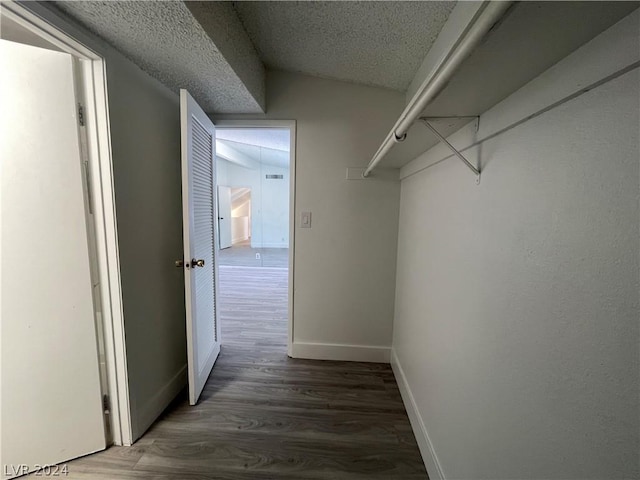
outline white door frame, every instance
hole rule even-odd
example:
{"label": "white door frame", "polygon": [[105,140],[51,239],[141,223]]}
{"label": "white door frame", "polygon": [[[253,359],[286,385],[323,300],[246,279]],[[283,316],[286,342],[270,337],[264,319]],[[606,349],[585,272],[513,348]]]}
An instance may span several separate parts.
{"label": "white door frame", "polygon": [[87,136],[87,152],[90,174],[90,194],[95,222],[96,245],[91,247],[96,250],[98,260],[104,343],[107,371],[108,396],[110,400],[111,442],[116,445],[132,445],[132,438],[122,300],[114,191],[105,61],[103,57],[51,24],[55,19],[52,13],[37,6],[22,5],[11,1],[3,2],[1,7],[3,14],[55,45],[78,60],[81,79],[77,94],[84,108],[85,125]]}
{"label": "white door frame", "polygon": [[292,350],[294,334],[294,279],[295,225],[296,212],[295,211],[295,195],[296,139],[296,120],[213,120],[217,129],[234,128],[288,128],[290,131],[290,146],[289,144],[290,158],[289,170],[290,180],[289,211],[289,254],[288,289],[288,331],[287,354],[292,357]]}
{"label": "white door frame", "polygon": [[[233,244],[233,238],[231,214],[231,187],[224,185],[218,184],[216,175],[216,184],[214,185],[218,202],[217,205],[217,213],[216,220],[218,227],[218,235],[219,241],[217,246],[218,250],[223,250],[222,243],[221,222],[219,222],[225,218],[221,218],[220,205],[220,187],[229,189],[229,214],[228,218],[229,222],[229,238],[230,236],[229,245],[225,248],[231,248]],[[215,143],[215,137],[214,140]]]}

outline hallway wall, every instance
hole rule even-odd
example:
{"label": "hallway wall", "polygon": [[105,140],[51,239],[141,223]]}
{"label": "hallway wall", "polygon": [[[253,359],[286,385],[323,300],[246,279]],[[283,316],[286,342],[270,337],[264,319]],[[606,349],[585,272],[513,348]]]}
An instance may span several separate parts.
{"label": "hallway wall", "polygon": [[[249,187],[251,191],[251,248],[289,248],[289,209],[290,169],[257,163],[257,169],[248,168],[217,158],[217,167],[220,174],[217,184],[233,187]],[[282,179],[272,180],[264,178],[268,174],[283,175]]]}
{"label": "hallway wall", "polygon": [[[404,107],[404,95],[400,92],[270,70],[267,76],[267,113],[264,119],[297,120],[296,161],[296,213],[294,287],[294,338],[293,353],[295,357],[388,361],[391,341],[394,297],[399,190],[397,175],[381,173],[366,181],[350,181],[345,179],[346,167],[365,167]],[[302,211],[312,211],[312,229],[299,229],[299,216]],[[247,116],[214,116],[214,120],[252,118]]]}
{"label": "hallway wall", "polygon": [[175,268],[174,261],[183,255],[182,226],[179,102],[178,97],[130,62],[112,57],[107,59],[108,82],[119,246],[131,406],[135,438],[142,435],[186,383],[186,347],[184,289],[184,275],[182,269]]}
{"label": "hallway wall", "polygon": [[[638,239],[640,216],[639,75],[637,67],[609,80],[614,71],[638,61],[638,11],[481,116],[479,132],[470,127],[450,138],[460,149],[488,136],[479,146],[463,150],[471,161],[480,160],[483,171],[480,185],[460,161],[439,145],[403,168],[400,217],[393,363],[431,479],[566,479],[638,478],[639,430],[639,260]],[[517,120],[548,107],[567,95],[600,81],[604,83],[503,133],[494,135]]]}

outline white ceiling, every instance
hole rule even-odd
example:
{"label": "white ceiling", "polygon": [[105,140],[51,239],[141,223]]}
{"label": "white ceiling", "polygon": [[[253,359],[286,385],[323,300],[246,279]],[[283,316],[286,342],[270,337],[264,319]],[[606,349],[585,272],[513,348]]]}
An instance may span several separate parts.
{"label": "white ceiling", "polygon": [[290,144],[290,133],[289,129],[275,128],[230,128],[220,127],[216,129],[216,138],[236,142],[289,152]]}
{"label": "white ceiling", "polygon": [[247,156],[253,160],[258,164],[263,165],[273,166],[281,168],[288,168],[289,164],[289,153],[285,151],[266,148],[247,144],[231,142],[223,140],[221,140],[236,151]]}
{"label": "white ceiling", "polygon": [[[173,1],[56,1],[55,5],[111,44],[143,69],[172,89],[187,88],[209,113],[260,113],[264,106],[264,62],[268,67],[401,90],[406,89],[456,2],[407,1],[337,2],[314,1],[292,2],[186,2]],[[426,112],[430,115],[480,114],[638,6],[638,2],[571,2],[518,2],[467,61]],[[414,134],[390,153],[388,165],[399,166],[409,151],[420,153],[434,143],[434,139],[420,129],[418,140]],[[443,125],[445,135],[459,127],[453,125]],[[283,149],[289,141],[268,148]]]}
{"label": "white ceiling", "polygon": [[296,2],[243,1],[232,3],[265,65],[269,68],[289,71],[405,91],[453,8],[456,2],[428,1],[308,1]]}
{"label": "white ceiling", "polygon": [[219,146],[221,141],[229,150],[232,155],[235,152],[249,158],[258,164],[287,168],[289,164],[290,131],[288,129],[270,128],[216,128],[216,141]]}
{"label": "white ceiling", "polygon": [[386,2],[278,2],[168,1],[80,1],[59,0],[51,3],[58,9],[104,39],[145,71],[173,90],[186,87],[208,113],[263,113],[265,105],[265,66],[359,83],[403,90],[407,87],[454,6],[455,2]]}
{"label": "white ceiling", "polygon": [[186,87],[207,112],[224,113],[262,113],[264,109],[264,68],[229,2],[208,2],[203,11],[202,2],[196,2],[188,8],[183,1],[56,1],[55,6],[65,14],[70,16],[113,46],[145,71],[175,91]]}

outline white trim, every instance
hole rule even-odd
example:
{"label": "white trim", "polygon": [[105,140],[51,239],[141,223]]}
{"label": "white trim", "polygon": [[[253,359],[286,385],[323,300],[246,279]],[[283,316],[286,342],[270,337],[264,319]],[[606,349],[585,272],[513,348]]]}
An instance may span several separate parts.
{"label": "white trim", "polygon": [[288,128],[290,131],[290,158],[289,167],[290,185],[289,208],[289,264],[288,287],[288,339],[287,352],[290,357],[294,357],[293,350],[294,328],[294,302],[295,248],[295,222],[296,214],[295,210],[296,176],[296,120],[242,120],[214,120],[215,128],[230,128],[234,127],[247,128]]}
{"label": "white trim", "polygon": [[444,480],[445,478],[425,425],[398,358],[394,349],[391,349],[391,366],[406,410],[428,474],[430,480]]}
{"label": "white trim", "polygon": [[374,346],[339,344],[311,343],[299,342],[294,342],[292,346],[292,352],[291,357],[308,359],[321,360],[354,361],[360,362],[383,363],[389,363],[390,359],[390,347],[384,346]]}
{"label": "white trim", "polygon": [[185,365],[143,406],[138,406],[138,431],[140,436],[156,421],[159,416],[183,389],[187,382],[187,365]]}
{"label": "white trim", "polygon": [[3,2],[2,10],[24,26],[80,60],[82,65],[85,114],[91,176],[99,273],[108,383],[108,393],[111,399],[111,439],[115,445],[131,445],[132,437],[122,302],[112,164],[105,62],[104,58],[76,40],[62,29],[54,25],[63,23],[55,14],[35,3],[19,4],[12,2]]}
{"label": "white trim", "polygon": [[[232,247],[236,244],[240,242],[248,241],[250,237],[247,234],[246,236],[242,236],[235,238],[232,237]],[[227,248],[229,248],[228,246]]]}
{"label": "white trim", "polygon": [[284,249],[288,248],[288,244],[284,243],[263,243],[259,246],[253,248],[277,248]]}
{"label": "white trim", "polygon": [[99,238],[98,245],[101,275],[101,284],[103,300],[103,314],[108,321],[105,321],[105,340],[107,344],[107,368],[109,379],[112,415],[114,422],[112,426],[114,445],[131,445],[133,441],[131,425],[124,319],[122,296],[113,174],[105,65],[103,60],[92,63],[95,98],[95,105],[87,106],[88,125],[95,121],[93,146],[98,149],[99,168],[93,169],[92,175],[94,202],[102,206],[96,210],[96,221]]}
{"label": "white trim", "polygon": [[99,56],[93,51],[50,23],[40,14],[41,12],[36,13],[22,3],[18,3],[12,0],[6,0],[2,2],[3,14],[10,18],[63,51],[81,59],[99,59]]}

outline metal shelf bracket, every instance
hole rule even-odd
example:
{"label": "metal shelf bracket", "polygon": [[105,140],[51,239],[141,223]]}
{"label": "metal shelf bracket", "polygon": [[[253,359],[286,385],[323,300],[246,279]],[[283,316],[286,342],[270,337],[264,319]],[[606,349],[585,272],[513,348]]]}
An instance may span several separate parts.
{"label": "metal shelf bracket", "polygon": [[[420,121],[445,145],[476,175],[476,183],[479,184],[480,182],[480,177],[481,173],[479,168],[474,165],[442,135],[441,135],[429,121],[430,120],[441,118],[464,118],[462,117],[420,117]],[[468,117],[471,118],[479,118],[477,117]]]}

